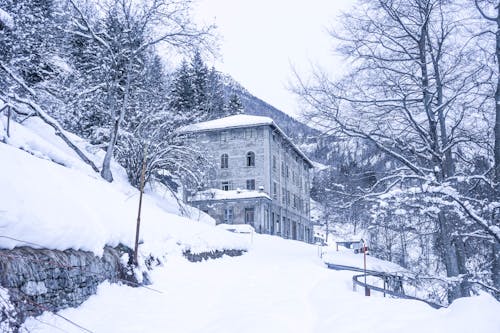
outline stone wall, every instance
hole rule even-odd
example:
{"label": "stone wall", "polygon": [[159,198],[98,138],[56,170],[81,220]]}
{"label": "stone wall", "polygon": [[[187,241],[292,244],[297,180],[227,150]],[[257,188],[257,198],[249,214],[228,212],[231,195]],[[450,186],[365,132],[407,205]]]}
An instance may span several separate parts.
{"label": "stone wall", "polygon": [[[128,258],[132,258],[132,252],[128,247],[120,246],[115,248],[105,247],[103,257],[98,257],[90,252],[71,250],[62,251],[22,247],[11,250],[0,250],[0,332],[18,332],[20,325],[30,316],[37,316],[46,311],[54,312],[70,307],[77,307],[95,293],[99,284],[106,280],[113,283],[119,282],[135,286],[143,284],[148,284],[147,273],[143,277],[143,282],[139,284],[134,275],[130,263],[124,262],[122,258],[124,254],[128,254]],[[233,256],[241,256],[245,250],[226,249],[194,254],[189,251],[184,252],[184,256],[191,262],[220,258],[224,255]],[[146,265],[150,270],[154,264],[154,258],[147,258]]]}
{"label": "stone wall", "polygon": [[[75,307],[79,305],[96,292],[98,284],[106,280],[113,282],[123,282],[137,285],[134,275],[122,262],[122,255],[131,251],[127,248],[121,246],[116,248],[106,247],[102,257],[96,257],[93,253],[73,250],[59,251],[55,250],[35,249],[24,247],[8,250],[0,250],[0,286],[8,290],[10,301],[16,310],[16,317],[17,325],[23,322],[27,317],[40,315],[44,311],[57,311],[69,307]],[[16,331],[16,327],[13,327],[12,331]]]}
{"label": "stone wall", "polygon": [[221,258],[222,256],[227,255],[232,257],[236,256],[240,256],[247,251],[243,250],[231,249],[227,249],[225,250],[216,250],[208,252],[196,253],[192,253],[188,250],[183,253],[184,255],[189,261],[194,262],[200,262],[204,260]]}

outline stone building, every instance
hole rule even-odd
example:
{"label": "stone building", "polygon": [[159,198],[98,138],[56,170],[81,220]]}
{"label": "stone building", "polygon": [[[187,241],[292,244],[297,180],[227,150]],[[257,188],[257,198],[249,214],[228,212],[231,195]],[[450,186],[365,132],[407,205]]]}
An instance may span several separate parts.
{"label": "stone building", "polygon": [[187,198],[189,203],[211,215],[217,223],[236,224],[251,224],[257,232],[310,242],[313,240],[313,230],[310,218],[310,187],[311,179],[310,170],[313,166],[311,162],[292,142],[271,118],[247,115],[237,115],[191,125],[181,130],[194,139],[206,152],[208,160],[213,161],[213,166],[209,168],[206,183]]}

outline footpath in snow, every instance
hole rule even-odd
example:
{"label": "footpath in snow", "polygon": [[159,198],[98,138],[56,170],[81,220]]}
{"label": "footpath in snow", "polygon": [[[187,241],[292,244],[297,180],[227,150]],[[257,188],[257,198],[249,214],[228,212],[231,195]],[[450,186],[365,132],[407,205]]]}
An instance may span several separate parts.
{"label": "footpath in snow", "polygon": [[[241,257],[225,258],[193,264],[178,256],[168,256],[166,263],[152,272],[153,288],[162,292],[103,283],[96,294],[79,308],[63,310],[59,313],[94,332],[273,332],[455,332],[500,332],[500,304],[489,295],[485,295],[457,300],[449,308],[436,310],[422,302],[385,298],[378,296],[367,297],[352,291],[352,272],[328,270],[317,255],[317,248],[311,245],[264,235],[255,235],[250,251]],[[38,318],[29,320],[25,326],[31,332],[54,332],[54,326],[68,332],[80,332],[62,319],[47,313]]]}

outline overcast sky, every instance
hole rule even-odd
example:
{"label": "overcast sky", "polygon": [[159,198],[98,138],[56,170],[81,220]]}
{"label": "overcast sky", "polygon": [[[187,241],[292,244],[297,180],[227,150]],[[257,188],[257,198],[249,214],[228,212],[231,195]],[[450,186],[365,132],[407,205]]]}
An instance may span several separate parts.
{"label": "overcast sky", "polygon": [[229,74],[253,94],[290,115],[297,115],[300,111],[295,97],[288,89],[292,76],[292,65],[305,74],[311,63],[333,68],[341,65],[339,59],[332,58],[333,44],[326,31],[334,23],[341,10],[347,10],[350,0],[199,0],[193,11],[197,22],[214,23],[218,26],[218,32],[221,36],[220,47],[221,58],[215,63],[215,67],[221,71]]}

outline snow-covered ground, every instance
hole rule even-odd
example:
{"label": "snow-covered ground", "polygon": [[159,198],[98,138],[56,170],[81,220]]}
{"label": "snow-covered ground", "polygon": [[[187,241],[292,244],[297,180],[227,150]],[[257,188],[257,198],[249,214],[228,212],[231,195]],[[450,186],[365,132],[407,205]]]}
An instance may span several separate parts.
{"label": "snow-covered ground", "polygon": [[[60,314],[94,332],[273,332],[406,332],[500,332],[500,304],[489,295],[485,295],[457,300],[449,308],[436,310],[422,302],[385,298],[379,296],[366,297],[352,290],[352,272],[328,270],[318,256],[317,247],[299,242],[256,234],[250,251],[241,257],[225,258],[193,264],[178,256],[168,256],[165,265],[151,272],[154,283],[151,287],[162,293],[146,289],[106,284],[101,285],[97,295],[93,296],[79,308],[63,310]],[[29,320],[24,326],[31,332],[56,332],[58,328],[66,332],[80,332],[79,328],[52,314],[47,313],[37,318]],[[360,259],[347,256],[346,261]]]}
{"label": "snow-covered ground", "polygon": [[[304,243],[245,232],[235,233],[213,226],[213,220],[193,208],[191,218],[180,216],[179,206],[169,194],[156,187],[149,190],[144,199],[140,251],[143,257],[152,254],[164,260],[150,273],[154,285],[139,288],[103,283],[96,294],[78,308],[62,310],[59,314],[94,332],[360,332],[500,332],[500,303],[488,295],[457,300],[448,309],[435,310],[422,302],[384,298],[379,296],[367,297],[352,291],[352,272],[328,270],[318,255],[318,247]],[[134,237],[138,192],[127,183],[123,170],[117,164],[112,168],[116,180],[111,184],[104,181],[56,136],[53,130],[36,118],[27,119],[23,124],[11,123],[10,138],[5,135],[6,118],[0,115],[0,139],[7,143],[0,143],[0,249],[26,245],[57,249],[76,248],[101,253],[104,246],[122,243],[132,247]],[[26,322],[24,327],[31,332],[79,332],[83,331],[61,317],[47,313]],[[249,249],[242,257],[220,259],[195,264],[187,261],[182,255],[183,249],[198,252],[225,248]],[[72,139],[97,165],[102,158],[102,151],[67,133]],[[329,254],[329,259],[345,265],[361,264],[361,256],[346,252]],[[391,264],[370,258],[370,268],[392,271],[396,268]]]}
{"label": "snow-covered ground", "polygon": [[[87,165],[58,137],[54,135],[54,130],[36,117],[28,119],[22,125],[11,121],[10,138],[5,135],[6,118],[0,115],[0,135],[8,144],[0,143],[0,249],[26,245],[35,247],[64,250],[70,248],[91,251],[100,256],[105,245],[115,246],[121,243],[132,248],[134,244],[139,194],[138,190],[129,185],[124,170],[117,164],[113,165],[114,183],[107,183]],[[212,218],[193,208],[189,217],[181,216],[179,205],[167,190],[160,191],[157,186],[154,190],[148,189],[143,201],[141,221],[141,241],[140,252],[143,258],[151,254],[159,258],[168,253],[189,250],[193,253],[225,249],[245,249],[248,245],[240,236],[216,227]],[[98,166],[104,152],[100,149],[92,146],[76,136],[66,133]]]}

